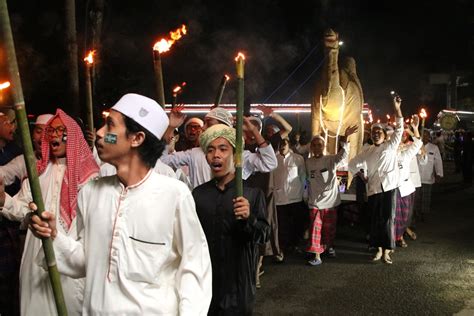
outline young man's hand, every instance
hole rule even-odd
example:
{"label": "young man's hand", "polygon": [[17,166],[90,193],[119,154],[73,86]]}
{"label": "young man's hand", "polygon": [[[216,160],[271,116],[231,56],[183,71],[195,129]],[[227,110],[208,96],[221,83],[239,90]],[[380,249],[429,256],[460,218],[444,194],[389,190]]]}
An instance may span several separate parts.
{"label": "young man's hand", "polygon": [[236,217],[242,219],[246,219],[249,217],[250,213],[250,208],[249,203],[247,199],[243,197],[238,197],[234,199],[233,198],[234,206],[234,213]]}
{"label": "young man's hand", "polygon": [[[32,212],[26,216],[25,221],[29,228],[32,232],[35,237],[39,238],[50,238],[54,239],[57,234],[56,223],[56,219],[54,214],[48,211],[44,211],[41,216],[41,217]],[[36,211],[37,207],[35,203],[30,203],[29,207],[32,211]]]}

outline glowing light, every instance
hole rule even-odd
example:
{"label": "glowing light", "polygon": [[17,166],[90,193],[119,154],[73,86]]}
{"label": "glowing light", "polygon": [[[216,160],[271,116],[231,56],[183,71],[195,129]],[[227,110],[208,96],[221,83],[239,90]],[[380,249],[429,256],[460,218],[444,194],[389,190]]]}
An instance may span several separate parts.
{"label": "glowing light", "polygon": [[110,112],[106,110],[105,109],[102,113],[103,118],[107,118],[110,114]]}
{"label": "glowing light", "polygon": [[90,51],[89,51],[88,55],[84,58],[84,60],[88,65],[92,65],[94,62],[94,55],[96,51],[94,50]]}
{"label": "glowing light", "polygon": [[422,108],[419,115],[420,115],[421,118],[424,119],[427,117],[427,113],[424,108]]}
{"label": "glowing light", "polygon": [[187,34],[187,30],[185,25],[183,24],[182,26],[174,31],[170,31],[170,38],[168,39],[164,38],[155,43],[153,47],[153,50],[158,51],[160,54],[169,51],[172,45],[183,36]]}
{"label": "glowing light", "polygon": [[11,86],[9,85],[11,85],[9,81],[7,81],[0,84],[0,90],[6,89],[7,88]]}
{"label": "glowing light", "polygon": [[342,41],[340,41],[338,42],[339,46],[343,46],[344,44],[344,42]]}
{"label": "glowing light", "polygon": [[240,51],[235,59],[236,63],[238,60],[245,60],[245,55],[242,53]]}
{"label": "glowing light", "polygon": [[230,80],[230,76],[226,74],[225,75],[226,81],[229,81]]}

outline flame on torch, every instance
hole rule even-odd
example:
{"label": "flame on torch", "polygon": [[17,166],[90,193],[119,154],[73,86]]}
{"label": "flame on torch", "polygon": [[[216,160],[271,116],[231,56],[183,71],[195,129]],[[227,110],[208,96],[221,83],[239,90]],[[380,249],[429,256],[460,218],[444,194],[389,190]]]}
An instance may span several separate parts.
{"label": "flame on torch", "polygon": [[235,59],[236,63],[239,59],[245,60],[245,55],[243,53],[239,52]]}
{"label": "flame on torch", "polygon": [[0,84],[0,90],[3,90],[9,87],[11,86],[9,85],[11,85],[9,81],[7,81]]}
{"label": "flame on torch", "polygon": [[88,65],[92,65],[94,62],[94,57],[93,57],[95,53],[95,50],[91,50],[93,51],[89,51],[88,55],[84,58],[84,60]]}
{"label": "flame on torch", "polygon": [[110,114],[110,112],[106,110],[105,109],[102,113],[103,118],[107,118]]}
{"label": "flame on torch", "polygon": [[229,81],[230,80],[230,76],[229,76],[226,74],[224,75],[226,79],[226,81]]}
{"label": "flame on torch", "polygon": [[386,116],[388,121],[390,121],[391,117],[388,113]]}
{"label": "flame on torch", "polygon": [[422,108],[420,112],[420,116],[423,120],[424,119],[427,117],[427,114],[424,108]]}
{"label": "flame on torch", "polygon": [[187,34],[187,30],[185,25],[183,24],[182,26],[174,31],[170,31],[170,38],[168,39],[163,38],[154,44],[153,49],[154,50],[159,52],[160,54],[169,51],[172,45],[183,36]]}
{"label": "flame on torch", "polygon": [[176,94],[182,89],[181,86],[177,86],[173,89],[173,93]]}

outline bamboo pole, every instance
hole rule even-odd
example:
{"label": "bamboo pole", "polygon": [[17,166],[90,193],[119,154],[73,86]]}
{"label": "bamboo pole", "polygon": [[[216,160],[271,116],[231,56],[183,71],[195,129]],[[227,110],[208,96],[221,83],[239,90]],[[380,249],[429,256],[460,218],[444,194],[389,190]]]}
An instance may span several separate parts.
{"label": "bamboo pole", "polygon": [[[87,128],[90,132],[94,133],[94,121],[93,104],[92,83],[93,61],[93,56],[95,51],[91,51],[87,57],[83,60],[86,62],[86,72],[85,76],[86,82],[85,86],[86,90],[86,112]],[[94,145],[93,141],[89,141],[89,146],[92,148]]]}
{"label": "bamboo pole", "polygon": [[160,105],[164,108],[165,108],[165,97],[164,90],[163,75],[162,70],[161,57],[160,53],[156,50],[153,50],[154,69],[155,73],[155,84],[157,96],[157,100]]}
{"label": "bamboo pole", "polygon": [[243,122],[244,100],[244,74],[245,56],[240,52],[235,59],[236,63],[237,79],[237,93],[236,116],[236,144],[235,163],[236,193],[236,197],[244,196],[243,195],[242,164],[243,156]]}
{"label": "bamboo pole", "polygon": [[[37,205],[39,215],[44,211],[44,206],[36,166],[36,161],[29,131],[24,99],[18,67],[11,28],[7,4],[5,0],[0,0],[0,8],[1,30],[7,57],[8,69],[12,86],[12,92],[17,121],[23,143],[24,155],[29,180],[34,203]],[[42,242],[47,264],[57,310],[59,316],[67,315],[67,311],[56,263],[52,242],[51,238],[42,238]]]}
{"label": "bamboo pole", "polygon": [[230,76],[224,75],[221,80],[219,85],[219,89],[218,90],[213,108],[217,107],[220,105],[221,101],[226,85],[227,81],[231,78],[228,77]]}

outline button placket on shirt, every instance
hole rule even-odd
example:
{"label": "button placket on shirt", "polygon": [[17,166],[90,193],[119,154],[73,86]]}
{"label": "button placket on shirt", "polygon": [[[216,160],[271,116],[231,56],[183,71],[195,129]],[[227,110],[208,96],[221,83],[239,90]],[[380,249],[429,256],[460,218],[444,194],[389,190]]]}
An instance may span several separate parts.
{"label": "button placket on shirt", "polygon": [[129,190],[125,188],[121,193],[119,198],[119,202],[116,213],[116,217],[114,220],[115,223],[113,229],[111,239],[111,252],[109,266],[109,270],[108,277],[111,282],[116,275],[119,254],[120,248],[120,236],[123,229],[124,224],[123,209],[125,208],[126,196]]}

